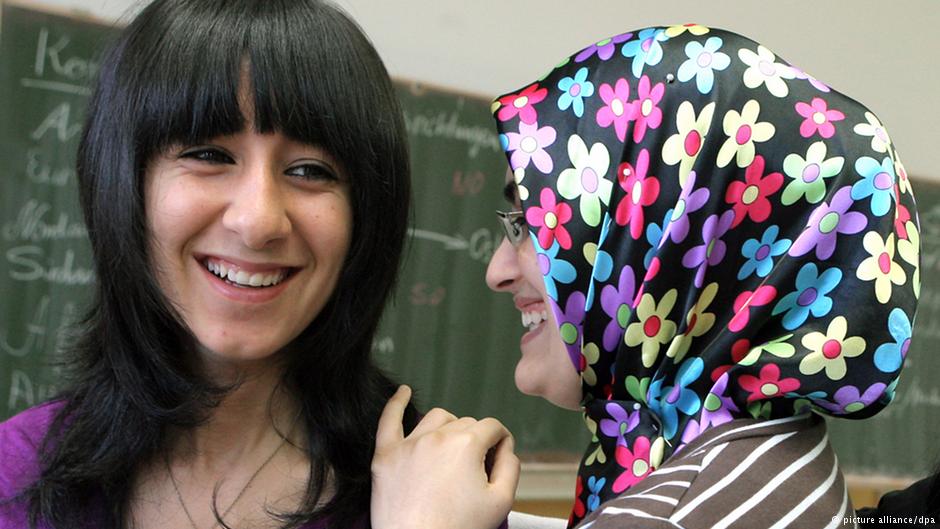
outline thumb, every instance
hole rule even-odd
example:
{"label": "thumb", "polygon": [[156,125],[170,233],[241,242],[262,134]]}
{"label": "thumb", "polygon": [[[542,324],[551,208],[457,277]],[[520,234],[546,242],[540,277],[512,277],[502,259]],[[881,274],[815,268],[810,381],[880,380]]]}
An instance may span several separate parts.
{"label": "thumb", "polygon": [[383,446],[400,441],[404,438],[403,423],[404,412],[411,397],[412,393],[411,389],[405,385],[401,385],[398,389],[387,402],[379,419],[376,436],[376,450]]}

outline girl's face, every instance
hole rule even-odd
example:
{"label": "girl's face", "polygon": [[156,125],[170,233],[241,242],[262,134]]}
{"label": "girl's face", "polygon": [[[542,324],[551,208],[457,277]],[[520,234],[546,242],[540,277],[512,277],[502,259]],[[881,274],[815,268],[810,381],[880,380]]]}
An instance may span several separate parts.
{"label": "girl's face", "polygon": [[[517,388],[525,394],[541,397],[560,407],[575,410],[580,409],[581,391],[581,379],[571,362],[549,303],[545,285],[537,260],[534,244],[530,239],[523,240],[516,248],[505,237],[489,262],[486,275],[487,284],[493,291],[509,293],[527,328],[520,341],[521,356],[516,366],[514,377]],[[511,173],[507,176],[507,188],[514,194],[513,209],[521,209]]]}
{"label": "girl's face", "polygon": [[250,130],[212,139],[204,144],[172,146],[153,158],[147,166],[145,195],[152,267],[164,294],[183,318],[208,361],[241,362],[264,359],[287,345],[311,323],[333,292],[349,247],[353,223],[348,180],[335,160],[325,150],[291,140],[279,133],[259,134]]}

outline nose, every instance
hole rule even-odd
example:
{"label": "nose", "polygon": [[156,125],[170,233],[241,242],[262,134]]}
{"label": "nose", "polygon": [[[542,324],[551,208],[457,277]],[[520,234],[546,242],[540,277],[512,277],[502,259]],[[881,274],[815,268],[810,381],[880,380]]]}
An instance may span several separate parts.
{"label": "nose", "polygon": [[514,246],[504,237],[491,258],[486,271],[486,282],[490,289],[497,291],[509,291],[520,277],[521,271],[519,267],[518,254]]}
{"label": "nose", "polygon": [[231,189],[231,198],[223,216],[223,225],[229,230],[239,236],[245,246],[255,250],[260,250],[273,243],[286,237],[291,232],[291,223],[288,211],[286,198],[280,186],[278,175],[275,171],[258,167],[244,172]]}

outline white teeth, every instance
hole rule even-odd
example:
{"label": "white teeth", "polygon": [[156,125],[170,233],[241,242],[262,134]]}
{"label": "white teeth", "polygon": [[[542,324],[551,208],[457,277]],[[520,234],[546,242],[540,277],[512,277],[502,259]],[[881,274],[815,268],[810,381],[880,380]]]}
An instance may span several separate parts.
{"label": "white teeth", "polygon": [[543,310],[540,312],[522,312],[521,315],[522,325],[531,331],[538,327],[543,321],[548,320],[547,312]]}
{"label": "white teeth", "polygon": [[206,261],[205,265],[207,269],[215,275],[230,282],[243,286],[257,287],[264,287],[276,285],[282,281],[286,275],[286,270],[281,270],[270,273],[250,273],[242,270],[238,270],[233,267],[231,268],[220,262]]}

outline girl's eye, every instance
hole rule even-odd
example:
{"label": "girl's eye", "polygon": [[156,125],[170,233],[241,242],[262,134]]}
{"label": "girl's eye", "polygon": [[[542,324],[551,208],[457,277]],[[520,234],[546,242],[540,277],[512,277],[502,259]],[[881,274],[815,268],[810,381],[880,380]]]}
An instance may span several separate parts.
{"label": "girl's eye", "polygon": [[212,164],[230,164],[234,163],[233,158],[220,149],[214,148],[201,147],[188,150],[180,154],[180,158],[187,158]]}
{"label": "girl's eye", "polygon": [[321,163],[308,162],[295,165],[287,169],[285,174],[306,180],[317,181],[335,181],[339,179],[336,173],[329,167]]}

